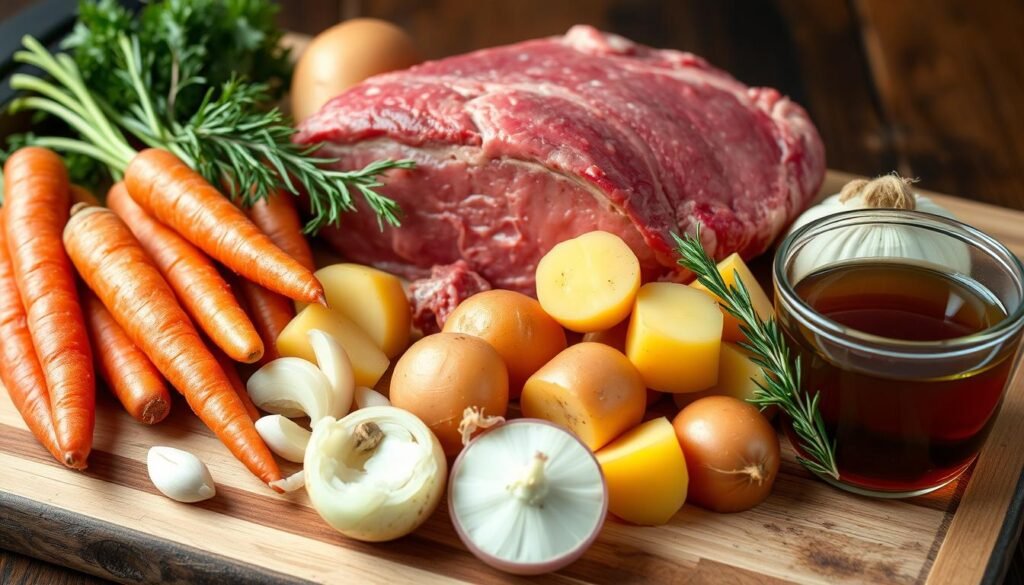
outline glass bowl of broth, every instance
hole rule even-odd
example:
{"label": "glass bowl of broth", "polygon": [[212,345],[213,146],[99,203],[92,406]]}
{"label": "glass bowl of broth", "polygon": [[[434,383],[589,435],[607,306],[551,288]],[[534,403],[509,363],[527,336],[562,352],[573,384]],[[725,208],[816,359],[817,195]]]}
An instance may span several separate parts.
{"label": "glass bowl of broth", "polygon": [[[839,480],[828,480],[849,491],[880,497],[909,497],[934,491],[955,479],[973,463],[992,426],[1018,359],[1024,315],[1024,274],[1020,261],[1002,244],[978,230],[952,219],[915,211],[859,210],[830,215],[801,227],[782,242],[774,261],[775,304],[779,323],[795,356],[800,358],[801,388],[806,392],[820,392],[819,407],[829,439],[835,441]],[[799,453],[800,447],[788,420],[783,422],[785,431]]]}

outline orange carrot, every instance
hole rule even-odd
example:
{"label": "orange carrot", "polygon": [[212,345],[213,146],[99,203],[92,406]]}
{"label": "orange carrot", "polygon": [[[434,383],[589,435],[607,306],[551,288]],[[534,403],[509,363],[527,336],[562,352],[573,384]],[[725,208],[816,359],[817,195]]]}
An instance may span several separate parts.
{"label": "orange carrot", "polygon": [[171,153],[160,149],[146,149],[137,154],[126,169],[124,182],[131,197],[150,214],[231,270],[260,285],[293,299],[313,303],[325,304],[323,289],[311,271],[272,243],[242,212],[199,174]]}
{"label": "orange carrot", "polygon": [[241,462],[256,476],[268,483],[281,479],[281,473],[273,457],[258,434],[252,420],[224,372],[175,298],[173,292],[126,225],[111,211],[96,207],[76,206],[64,231],[64,244],[79,274],[105,305],[136,346],[141,349],[164,376],[186,399],[191,408]]}
{"label": "orange carrot", "polygon": [[268,290],[245,279],[240,279],[236,282],[239,293],[244,300],[249,314],[256,329],[263,342],[265,350],[264,355],[259,363],[263,364],[280,357],[276,347],[276,339],[296,314],[293,302],[288,298]]}
{"label": "orange carrot", "polygon": [[302,265],[311,271],[315,269],[313,254],[308,242],[303,233],[303,225],[293,202],[294,197],[281,193],[274,193],[254,203],[247,211],[249,217],[257,227],[267,235],[273,243],[291,256]]}
{"label": "orange carrot", "polygon": [[217,360],[224,372],[231,385],[241,401],[249,417],[254,421],[260,419],[260,412],[252,401],[249,395],[245,385],[239,374],[235,363],[226,354],[214,347],[209,347],[211,352]]}
{"label": "orange carrot", "polygon": [[72,184],[70,187],[70,194],[72,203],[79,203],[79,202],[97,206],[101,204],[92,192],[91,192],[85,188],[78,185]]}
{"label": "orange carrot", "polygon": [[[64,455],[55,433],[51,408],[44,375],[36,354],[26,322],[26,316],[17,287],[3,227],[3,211],[0,209],[0,341],[0,379],[29,429],[37,439],[58,461],[66,464],[70,461]],[[81,466],[84,461],[76,462]]]}
{"label": "orange carrot", "polygon": [[67,256],[61,245],[61,232],[67,220],[70,201],[68,175],[61,159],[51,151],[36,147],[26,147],[15,152],[5,164],[5,232],[17,286],[26,311],[28,328],[46,380],[57,438],[64,454],[66,464],[71,467],[83,467],[91,449],[95,411],[95,386],[92,356],[84,320],[78,301],[75,279]]}
{"label": "orange carrot", "polygon": [[143,352],[137,348],[99,299],[85,286],[80,292],[91,341],[96,355],[97,372],[132,417],[145,424],[154,424],[166,418],[170,408],[170,397],[163,378]]}
{"label": "orange carrot", "polygon": [[259,360],[265,350],[259,334],[212,261],[197,248],[151,216],[130,197],[123,183],[116,183],[108,193],[107,204],[127,225],[173,289],[186,311],[211,340],[234,360],[249,363]]}
{"label": "orange carrot", "polygon": [[[290,196],[276,193],[256,202],[248,211],[249,218],[270,238],[273,243],[289,254],[305,267],[311,270],[315,268],[312,251],[302,232],[302,223]],[[294,305],[289,299],[244,279],[239,279],[238,288],[247,305],[248,311],[267,351],[260,363],[265,363],[279,357],[276,350],[276,338],[295,315]]]}

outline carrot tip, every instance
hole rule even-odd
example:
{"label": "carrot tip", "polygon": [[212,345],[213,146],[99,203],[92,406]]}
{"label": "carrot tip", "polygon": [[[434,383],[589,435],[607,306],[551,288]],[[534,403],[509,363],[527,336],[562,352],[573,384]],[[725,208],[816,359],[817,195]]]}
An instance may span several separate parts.
{"label": "carrot tip", "polygon": [[322,293],[318,294],[318,295],[316,299],[316,303],[322,306],[330,308],[328,306],[328,304],[325,295]]}
{"label": "carrot tip", "polygon": [[147,404],[144,409],[141,416],[141,423],[151,425],[161,421],[169,414],[169,406],[163,399],[154,400]]}
{"label": "carrot tip", "polygon": [[63,458],[63,462],[67,467],[78,470],[83,470],[87,467],[86,456],[76,452],[65,452]]}

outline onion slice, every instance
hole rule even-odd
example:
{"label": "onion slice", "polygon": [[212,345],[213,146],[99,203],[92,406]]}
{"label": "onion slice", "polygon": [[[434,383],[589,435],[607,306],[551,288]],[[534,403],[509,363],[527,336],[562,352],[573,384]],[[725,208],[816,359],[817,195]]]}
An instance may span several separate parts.
{"label": "onion slice", "polygon": [[535,419],[518,419],[498,425],[480,434],[465,447],[454,463],[449,483],[449,513],[459,536],[470,551],[486,563],[505,572],[523,575],[534,575],[558,570],[579,558],[598,536],[607,512],[608,493],[600,467],[591,452],[571,433],[549,422]]}

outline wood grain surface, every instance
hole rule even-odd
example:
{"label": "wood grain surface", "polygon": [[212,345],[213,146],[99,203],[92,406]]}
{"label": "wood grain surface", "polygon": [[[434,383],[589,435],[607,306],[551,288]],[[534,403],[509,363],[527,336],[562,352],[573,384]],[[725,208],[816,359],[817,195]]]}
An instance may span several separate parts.
{"label": "wood grain surface", "polygon": [[[303,493],[277,496],[249,474],[179,400],[166,422],[151,428],[137,424],[105,393],[99,399],[94,451],[87,471],[78,474],[60,466],[33,440],[5,393],[0,391],[0,514],[0,539],[7,548],[124,583],[222,581],[271,582],[310,581],[511,583],[521,579],[492,571],[469,554],[457,539],[443,506],[415,534],[392,543],[366,544],[341,537],[320,520]],[[687,506],[667,525],[648,529],[610,520],[595,545],[581,560],[561,572],[538,579],[543,583],[714,582],[782,583],[967,583],[981,580],[1024,463],[1024,452],[1015,443],[1024,422],[1024,381],[1018,372],[988,443],[970,475],[935,493],[910,500],[879,500],[852,495],[823,484],[797,465],[787,444],[782,471],[769,500],[745,513],[722,515]],[[152,445],[169,445],[193,452],[208,464],[219,486],[216,498],[196,505],[179,504],[162,497],[149,482],[145,466],[146,451]],[[998,237],[1020,255],[1024,255],[1023,213],[936,195],[965,220]],[[831,172],[822,193],[833,192],[850,176]]]}

